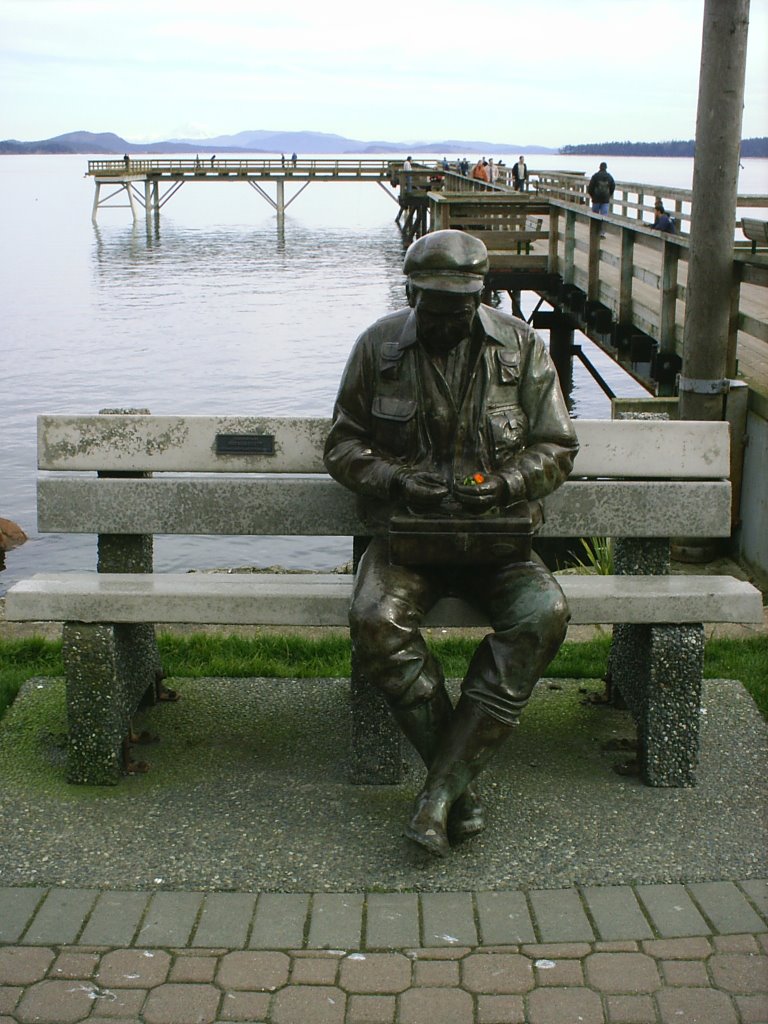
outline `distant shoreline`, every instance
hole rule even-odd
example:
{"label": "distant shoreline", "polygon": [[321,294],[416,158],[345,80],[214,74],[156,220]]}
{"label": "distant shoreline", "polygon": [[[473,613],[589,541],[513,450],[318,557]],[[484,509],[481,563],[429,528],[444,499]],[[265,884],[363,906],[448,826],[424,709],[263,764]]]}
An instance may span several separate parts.
{"label": "distant shoreline", "polygon": [[[78,155],[107,156],[167,154],[218,153],[231,155],[288,153],[299,152],[341,157],[352,154],[394,156],[409,152],[439,156],[481,153],[490,155],[516,153],[527,155],[670,157],[692,158],[695,153],[695,140],[670,140],[662,142],[637,142],[619,141],[550,147],[471,140],[447,140],[436,142],[411,142],[365,141],[313,132],[243,132],[236,135],[197,140],[169,140],[151,143],[131,143],[113,133],[93,133],[81,131],[29,142],[12,139],[0,141],[0,155]],[[741,140],[741,158],[768,158],[768,136]]]}
{"label": "distant shoreline", "polygon": [[[638,157],[658,159],[678,158],[683,159],[693,159],[694,153],[671,152],[609,151],[605,149],[571,148],[566,151],[550,150],[524,150],[526,157],[560,155],[569,156]],[[144,149],[137,147],[130,147],[130,155],[153,157],[170,154],[182,157],[193,153],[206,154],[215,152],[227,157],[250,156],[254,155],[275,158],[277,150],[233,149],[199,146],[201,147],[181,150],[176,147]],[[101,150],[87,147],[82,149],[66,148],[34,148],[34,144],[12,148],[0,141],[0,156],[52,155],[78,155],[98,158],[121,157],[126,150]],[[318,153],[311,151],[313,156],[321,156],[331,158],[343,158],[353,156],[378,156],[396,158],[407,150],[403,148],[395,150],[372,149]],[[413,153],[429,153],[437,158],[438,154],[456,157],[459,153],[472,154],[481,150],[437,150],[433,152],[411,146]],[[764,152],[740,154],[740,159],[768,159],[768,142]],[[518,151],[518,148],[499,151],[504,154]],[[487,149],[488,154],[495,152]]]}

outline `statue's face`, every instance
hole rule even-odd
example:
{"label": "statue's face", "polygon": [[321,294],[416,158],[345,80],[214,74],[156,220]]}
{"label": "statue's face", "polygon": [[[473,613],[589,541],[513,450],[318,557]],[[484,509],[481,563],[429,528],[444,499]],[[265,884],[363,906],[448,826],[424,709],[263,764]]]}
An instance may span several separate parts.
{"label": "statue's face", "polygon": [[469,337],[479,303],[479,294],[466,294],[419,290],[414,305],[418,339],[430,348],[439,351],[449,351],[464,339]]}

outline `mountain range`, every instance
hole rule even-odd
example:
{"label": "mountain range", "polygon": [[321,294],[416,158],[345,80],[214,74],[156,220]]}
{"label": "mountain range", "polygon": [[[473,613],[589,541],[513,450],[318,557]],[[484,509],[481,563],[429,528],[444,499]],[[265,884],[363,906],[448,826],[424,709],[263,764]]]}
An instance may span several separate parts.
{"label": "mountain range", "polygon": [[333,134],[304,131],[297,132],[253,130],[203,139],[173,139],[151,143],[131,143],[113,133],[73,132],[42,140],[26,142],[11,139],[0,141],[0,154],[124,154],[216,152],[227,153],[266,153],[363,154],[416,152],[445,154],[450,153],[557,153],[557,148],[473,140],[447,140],[436,142],[411,141],[397,142],[379,140],[365,141]]}
{"label": "mountain range", "polygon": [[[451,139],[434,142],[413,141],[358,140],[330,133],[251,130],[229,135],[221,135],[203,139],[177,138],[151,143],[132,143],[113,133],[73,132],[42,140],[27,142],[9,139],[0,142],[0,154],[178,154],[195,153],[246,154],[251,153],[347,154],[428,153],[444,155],[511,154],[594,154],[640,156],[694,156],[695,140],[675,140],[651,143],[619,141],[571,145],[553,148],[515,143],[495,143],[485,140],[461,140]],[[768,137],[741,140],[741,157],[768,157]]]}

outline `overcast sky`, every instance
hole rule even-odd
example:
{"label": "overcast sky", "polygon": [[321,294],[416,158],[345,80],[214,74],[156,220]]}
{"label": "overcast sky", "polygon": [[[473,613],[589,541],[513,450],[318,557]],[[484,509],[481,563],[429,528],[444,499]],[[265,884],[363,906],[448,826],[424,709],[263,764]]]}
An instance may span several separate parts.
{"label": "overcast sky", "polygon": [[[652,141],[694,137],[704,0],[542,0],[440,0],[434,3],[371,3],[364,0],[125,0],[0,0],[0,137],[31,141],[77,130],[112,131],[133,142],[216,135],[256,129],[324,131],[364,140],[430,141],[458,139],[558,146],[570,143],[615,140]],[[768,0],[751,0],[743,137],[768,135]]]}

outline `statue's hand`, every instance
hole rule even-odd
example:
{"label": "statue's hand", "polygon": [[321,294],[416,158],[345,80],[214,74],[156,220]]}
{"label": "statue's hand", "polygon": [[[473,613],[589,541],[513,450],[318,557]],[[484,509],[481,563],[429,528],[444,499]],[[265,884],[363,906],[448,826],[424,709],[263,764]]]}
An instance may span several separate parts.
{"label": "statue's hand", "polygon": [[448,495],[448,488],[443,478],[437,474],[420,471],[410,471],[399,475],[398,480],[399,490],[407,505],[416,508],[424,507],[429,508],[436,506]]}
{"label": "statue's hand", "polygon": [[494,507],[505,505],[507,498],[507,490],[505,481],[502,477],[494,474],[477,474],[477,477],[483,477],[480,483],[475,479],[468,483],[455,484],[454,489],[454,496],[460,504],[472,511],[482,512]]}

